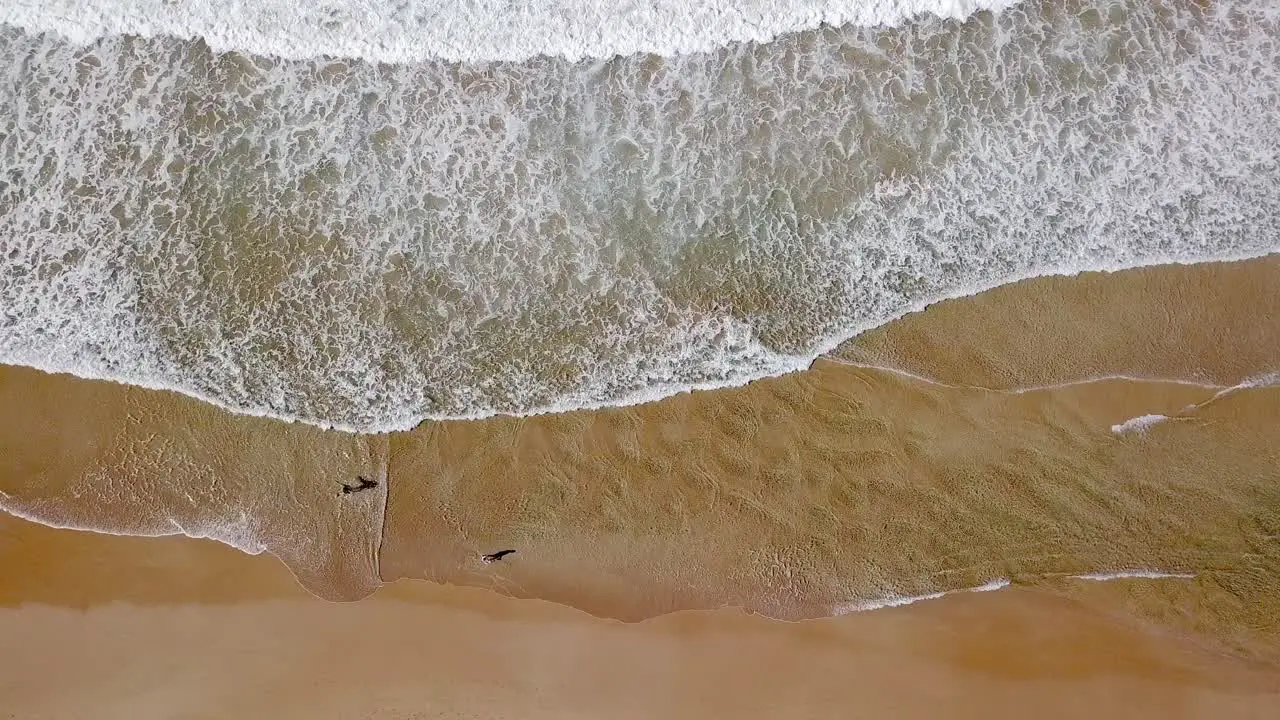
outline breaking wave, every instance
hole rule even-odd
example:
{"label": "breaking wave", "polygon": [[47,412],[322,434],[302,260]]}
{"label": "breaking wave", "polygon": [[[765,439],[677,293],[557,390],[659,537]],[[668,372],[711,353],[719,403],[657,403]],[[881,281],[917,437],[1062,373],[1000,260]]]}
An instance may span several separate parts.
{"label": "breaking wave", "polygon": [[[720,387],[800,369],[844,339],[932,302],[1036,275],[1257,256],[1280,248],[1278,21],[1271,3],[1031,2],[960,21],[925,17],[893,27],[827,26],[758,41],[817,21],[895,22],[923,10],[964,15],[977,5],[862,4],[866,17],[818,14],[765,26],[750,42],[684,46],[633,23],[634,37],[680,52],[575,62],[566,58],[631,51],[620,40],[580,35],[579,51],[498,43],[514,58],[549,52],[566,56],[471,64],[434,60],[392,65],[351,58],[280,59],[314,52],[393,59],[409,45],[387,39],[387,52],[270,48],[211,30],[192,42],[204,4],[119,5],[55,2],[7,4],[0,36],[0,361],[181,391],[245,412],[366,431],[402,429],[427,418],[479,417],[640,402],[692,388]],[[279,11],[278,22],[328,43],[382,24],[349,15],[327,36],[291,26],[286,10],[317,18],[311,6],[244,3],[218,13]],[[737,37],[708,27],[707,44]],[[509,57],[477,45],[485,58]]]}

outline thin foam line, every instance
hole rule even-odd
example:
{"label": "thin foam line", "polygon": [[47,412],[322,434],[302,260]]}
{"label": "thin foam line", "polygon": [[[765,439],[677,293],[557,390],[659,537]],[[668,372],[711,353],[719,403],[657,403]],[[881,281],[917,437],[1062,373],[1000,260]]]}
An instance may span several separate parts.
{"label": "thin foam line", "polygon": [[[1004,589],[1012,585],[1011,580],[1000,578],[975,587],[936,592],[917,596],[890,596],[874,599],[852,601],[834,606],[831,611],[832,616],[904,606],[926,601],[939,599],[956,594],[972,592],[986,592]],[[1165,579],[1192,580],[1199,576],[1194,573],[1184,573],[1139,569],[1131,569],[1108,572],[1088,573],[1064,576],[1069,579],[1100,582],[1127,579],[1161,580]],[[1041,575],[1034,579],[1055,577],[1055,575]]]}
{"label": "thin foam line", "polygon": [[1174,378],[1163,378],[1132,376],[1120,374],[1091,376],[1086,378],[1050,384],[1024,386],[1012,388],[994,388],[981,385],[949,383],[940,379],[918,374],[895,367],[857,362],[834,356],[821,356],[814,362],[825,361],[857,368],[879,371],[897,375],[928,384],[952,389],[971,390],[1004,395],[1017,395],[1062,389],[1108,381],[1121,381],[1150,384],[1172,384],[1209,390],[1229,391],[1242,386]]}
{"label": "thin foam line", "polygon": [[1199,576],[1194,573],[1180,573],[1159,571],[1143,569],[1133,569],[1108,572],[1090,573],[1067,576],[1071,579],[1090,581],[1108,581],[1122,579],[1194,579]]}

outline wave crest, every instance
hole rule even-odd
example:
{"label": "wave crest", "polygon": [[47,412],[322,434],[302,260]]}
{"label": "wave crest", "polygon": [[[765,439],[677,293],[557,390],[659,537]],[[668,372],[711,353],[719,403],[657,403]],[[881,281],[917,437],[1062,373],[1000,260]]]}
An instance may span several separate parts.
{"label": "wave crest", "polygon": [[1013,0],[791,0],[782,4],[752,0],[536,0],[519,4],[503,0],[383,0],[379,2],[344,3],[325,0],[178,0],[12,0],[0,9],[0,22],[34,32],[54,32],[82,46],[115,34],[204,40],[216,51],[238,51],[283,58],[347,57],[398,64],[433,59],[470,62],[519,61],[542,55],[576,60],[646,53],[664,56],[710,51],[733,42],[765,42],[784,34],[826,25],[888,26],[926,15],[959,19],[983,9],[999,9],[1013,4]]}

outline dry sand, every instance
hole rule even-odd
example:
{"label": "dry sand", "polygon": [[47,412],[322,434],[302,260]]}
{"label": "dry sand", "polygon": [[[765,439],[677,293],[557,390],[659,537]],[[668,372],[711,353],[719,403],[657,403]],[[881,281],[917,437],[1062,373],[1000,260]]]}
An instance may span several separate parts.
{"label": "dry sand", "polygon": [[[137,534],[201,534],[279,556],[307,589],[326,598],[356,600],[399,578],[425,578],[561,603],[606,618],[652,621],[625,626],[550,603],[504,599],[481,590],[400,582],[355,605],[312,602],[273,563],[206,543],[60,533],[8,522],[3,596],[8,604],[0,646],[24,648],[0,695],[19,698],[20,717],[84,717],[35,680],[62,662],[106,717],[332,716],[408,717],[849,716],[852,707],[908,716],[1082,714],[1272,717],[1280,710],[1269,688],[1280,660],[1280,387],[1220,388],[1275,369],[1280,355],[1280,261],[1268,258],[1243,263],[1170,267],[1029,282],[937,306],[853,342],[805,373],[628,408],[470,422],[428,423],[408,433],[362,437],[226,413],[181,395],[0,367],[0,507],[47,523]],[[734,605],[779,618],[825,617],[852,603],[970,587],[1009,577],[1018,587],[799,625],[745,616],[736,611],[666,614]],[[1071,574],[1138,569],[1177,572],[1190,578],[1085,583]],[[361,475],[384,481],[374,492],[343,496],[338,485]],[[1170,418],[1134,432],[1112,428],[1148,414]],[[1201,384],[1146,380],[1074,381],[1115,375],[1201,380]],[[507,547],[518,553],[488,566],[478,555]],[[931,380],[847,363],[886,363]]]}
{"label": "dry sand", "polygon": [[507,599],[484,591],[418,583],[390,585],[360,603],[331,604],[306,595],[278,564],[265,557],[249,557],[211,542],[185,539],[116,537],[55,530],[0,516],[0,642],[0,717],[20,719],[261,718],[521,718],[967,718],[1082,717],[1271,718],[1280,704],[1280,676],[1068,600],[1028,589],[961,595],[908,607],[788,624],[730,611],[676,613],[635,625],[602,620],[551,603]]}

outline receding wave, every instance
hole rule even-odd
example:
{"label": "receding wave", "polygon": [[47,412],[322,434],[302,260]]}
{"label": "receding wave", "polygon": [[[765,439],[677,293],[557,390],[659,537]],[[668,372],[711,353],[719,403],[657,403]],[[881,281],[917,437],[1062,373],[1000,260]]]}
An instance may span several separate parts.
{"label": "receding wave", "polygon": [[1165,5],[1137,2],[1030,3],[960,21],[923,18],[895,28],[830,27],[669,58],[635,55],[588,63],[543,57],[517,63],[383,65],[360,60],[289,60],[214,51],[205,41],[109,36],[85,45],[12,27],[0,29],[6,80],[0,87],[0,361],[181,390],[237,410],[361,430],[403,429],[425,418],[473,417],[637,402],[691,388],[732,385],[802,367],[844,339],[931,302],[1035,275],[1254,256],[1280,248],[1278,22],[1268,2]]}
{"label": "receding wave", "polygon": [[0,9],[0,22],[34,32],[52,31],[81,45],[116,35],[202,39],[217,52],[238,51],[284,58],[344,57],[398,63],[435,59],[462,62],[519,61],[543,55],[575,60],[647,53],[662,55],[713,51],[732,42],[767,42],[781,35],[819,27],[896,25],[915,17],[964,18],[981,9],[1001,9],[1016,0],[791,0],[782,3],[741,0],[541,0],[517,3],[506,0],[406,0],[353,3],[308,0],[13,0]]}

